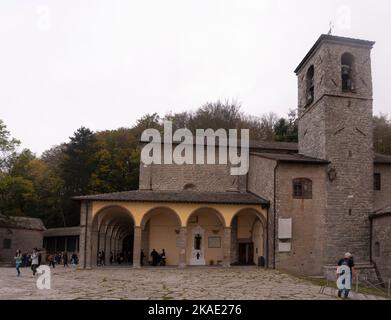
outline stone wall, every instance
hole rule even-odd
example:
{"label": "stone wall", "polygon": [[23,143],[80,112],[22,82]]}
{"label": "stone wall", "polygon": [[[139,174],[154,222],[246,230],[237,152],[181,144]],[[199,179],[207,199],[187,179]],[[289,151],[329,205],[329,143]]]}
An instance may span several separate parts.
{"label": "stone wall", "polygon": [[[0,228],[0,262],[14,264],[14,258],[16,250],[20,249],[24,253],[31,253],[34,247],[35,248],[41,249],[43,245],[43,231],[37,230],[20,229],[6,228]],[[5,249],[3,245],[4,243],[4,239],[11,239],[11,249]]]}
{"label": "stone wall", "polygon": [[[218,148],[215,154],[217,164],[206,164],[206,150],[205,153],[205,165],[189,164],[180,165],[174,164],[156,164],[148,165],[140,164],[140,169],[139,190],[168,191],[181,191],[190,186],[189,190],[199,192],[216,192],[237,191],[246,192],[246,176],[231,176],[230,171],[232,165],[222,164],[218,164]],[[195,162],[195,147],[194,149],[194,164]]]}
{"label": "stone wall", "polygon": [[374,191],[374,210],[376,211],[384,208],[390,205],[391,205],[391,165],[381,164],[376,164],[374,169],[374,173],[380,173],[381,175],[381,190],[379,191]]}
{"label": "stone wall", "polygon": [[391,277],[391,214],[377,217],[378,218],[373,219],[373,224],[372,253],[372,258],[376,265],[381,277],[384,282],[387,282]]}
{"label": "stone wall", "polygon": [[248,186],[247,184],[248,191],[253,193],[271,202],[268,211],[268,215],[267,230],[268,236],[264,239],[268,238],[268,255],[267,259],[269,267],[273,267],[275,255],[274,254],[274,188],[274,172],[277,162],[274,160],[265,159],[255,155],[250,155],[250,167],[248,177]]}
{"label": "stone wall", "polygon": [[[372,114],[372,85],[370,48],[346,43],[327,42],[322,42],[298,74],[299,92],[299,152],[305,155],[325,159],[331,162],[329,168],[330,172],[336,172],[336,179],[328,180],[327,193],[326,236],[327,240],[325,252],[326,264],[335,264],[336,260],[346,251],[352,252],[358,262],[369,263],[369,250],[370,232],[368,215],[373,211],[373,143]],[[355,86],[355,92],[343,92],[341,76],[341,57],[346,51],[354,55],[353,72],[353,78]],[[314,102],[306,107],[306,72],[312,64],[315,68],[315,95]]]}
{"label": "stone wall", "polygon": [[[292,229],[291,252],[286,253],[277,253],[276,267],[307,275],[321,275],[324,262],[324,246],[327,240],[325,236],[326,190],[326,167],[321,165],[283,164],[279,164],[277,172],[277,181],[278,189],[276,205],[277,215],[276,219],[292,219]],[[306,178],[312,180],[312,199],[293,199],[293,179],[297,178]],[[278,251],[278,239],[276,249]],[[278,238],[278,228],[276,231]]]}

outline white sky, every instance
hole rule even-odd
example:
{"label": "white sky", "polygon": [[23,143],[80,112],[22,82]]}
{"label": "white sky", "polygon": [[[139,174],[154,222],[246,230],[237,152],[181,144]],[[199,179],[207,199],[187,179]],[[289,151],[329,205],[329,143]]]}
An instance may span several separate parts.
{"label": "white sky", "polygon": [[327,1],[311,0],[155,0],[126,1],[48,0],[0,0],[0,117],[14,136],[22,141],[22,145],[39,154],[53,145],[67,141],[76,129],[83,125],[95,130],[114,129],[121,126],[130,127],[142,114],[158,112],[161,116],[170,111],[177,112],[197,108],[206,102],[221,99],[236,99],[242,103],[242,111],[257,115],[273,111],[282,116],[297,105],[297,83],[293,71],[321,33],[327,33],[330,19],[335,23],[334,34],[377,41],[373,54],[373,71],[375,95],[375,113],[391,113],[388,81],[391,71],[391,0],[331,0]]}

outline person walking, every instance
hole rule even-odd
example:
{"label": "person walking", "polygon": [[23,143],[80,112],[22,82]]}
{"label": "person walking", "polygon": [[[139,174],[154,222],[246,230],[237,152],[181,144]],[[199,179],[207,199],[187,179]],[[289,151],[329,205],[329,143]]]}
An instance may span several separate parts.
{"label": "person walking", "polygon": [[33,276],[35,276],[35,275],[37,271],[36,271],[38,267],[39,263],[39,258],[38,253],[36,248],[34,248],[32,253],[31,256],[31,269],[33,272]]}
{"label": "person walking", "polygon": [[78,261],[77,254],[75,253],[73,253],[71,257],[71,265],[75,265],[74,266],[78,264],[78,263],[77,259]]}
{"label": "person walking", "polygon": [[48,258],[49,266],[50,267],[51,265],[54,269],[55,267],[55,263],[54,258],[52,254],[49,254]]}
{"label": "person walking", "polygon": [[[354,259],[351,253],[347,252],[344,256],[344,258],[343,258],[338,261],[338,267],[344,266],[348,266],[350,274],[344,276],[350,278],[350,283],[346,283],[346,279],[343,280],[342,283],[345,287],[345,289],[342,289],[338,290],[338,297],[342,298],[342,294],[343,295],[343,299],[347,299],[349,295],[351,289],[353,276],[355,275],[354,263]],[[345,274],[345,270],[340,273],[339,272],[340,268],[338,268],[337,271],[337,278]]]}
{"label": "person walking", "polygon": [[20,268],[22,264],[22,255],[21,250],[17,250],[14,258],[15,260],[16,268],[17,272],[17,276],[19,277],[21,273],[20,270]]}
{"label": "person walking", "polygon": [[68,264],[68,256],[67,252],[63,252],[62,258],[63,262],[63,266],[65,267],[69,267]]}

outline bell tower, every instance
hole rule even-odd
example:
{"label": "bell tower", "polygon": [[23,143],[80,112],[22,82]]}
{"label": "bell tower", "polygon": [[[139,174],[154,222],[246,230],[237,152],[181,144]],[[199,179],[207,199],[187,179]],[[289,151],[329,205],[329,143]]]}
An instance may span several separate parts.
{"label": "bell tower", "polygon": [[375,42],[327,35],[322,35],[304,58],[295,71],[298,78],[299,149],[301,154],[330,161],[328,172],[326,200],[324,241],[325,265],[335,264],[338,258],[346,252],[351,252],[358,263],[370,264],[370,234],[369,215],[373,206],[373,131],[372,127],[373,105],[373,97],[371,67],[371,51]]}

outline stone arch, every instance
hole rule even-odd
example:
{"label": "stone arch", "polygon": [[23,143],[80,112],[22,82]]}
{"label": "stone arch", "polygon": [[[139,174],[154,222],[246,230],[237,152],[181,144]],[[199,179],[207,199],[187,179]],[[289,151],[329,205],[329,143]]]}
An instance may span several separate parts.
{"label": "stone arch", "polygon": [[341,71],[342,91],[345,92],[350,92],[355,91],[355,86],[354,82],[355,74],[355,59],[353,55],[349,52],[346,52],[341,55]]}
{"label": "stone arch", "polygon": [[190,213],[186,221],[186,226],[190,225],[189,224],[189,221],[191,221],[191,219],[197,212],[201,212],[204,210],[209,210],[213,212],[218,218],[220,222],[221,222],[223,227],[226,227],[227,225],[226,221],[223,215],[216,209],[212,207],[204,206],[206,207],[201,207],[197,208]]}
{"label": "stone arch", "polygon": [[168,206],[160,206],[149,209],[143,216],[140,223],[141,229],[141,247],[147,260],[140,263],[146,266],[149,262],[155,265],[162,262],[160,258],[157,260],[152,260],[151,253],[154,248],[160,255],[165,250],[165,261],[166,265],[179,265],[179,249],[177,245],[182,222],[177,212]]}
{"label": "stone arch", "polygon": [[206,206],[195,209],[189,216],[186,223],[187,231],[187,255],[186,259],[188,265],[224,265],[225,261],[224,254],[224,243],[226,228],[226,222],[223,215],[217,210],[215,208]]}
{"label": "stone arch", "polygon": [[266,231],[267,225],[267,221],[264,215],[258,210],[254,208],[243,208],[236,212],[233,216],[230,222],[231,230],[231,263],[243,265],[246,264],[258,264],[258,262],[262,262],[266,267],[267,251]]}
{"label": "stone arch", "polygon": [[[133,239],[135,220],[131,212],[123,206],[117,205],[108,205],[97,211],[92,220],[91,237],[91,261],[92,265],[96,265],[100,262],[107,264],[110,262],[110,253],[122,254],[122,246],[120,236],[120,230],[128,235],[132,236],[132,242],[131,246],[133,246]],[[104,252],[104,261],[98,259],[98,253],[102,251]],[[131,262],[133,256],[129,255],[132,257],[127,259],[128,262]],[[108,231],[109,228],[112,229],[109,235]]]}
{"label": "stone arch", "polygon": [[158,206],[160,207],[155,207],[150,209],[146,212],[143,214],[140,225],[143,230],[145,227],[145,225],[152,216],[158,214],[157,210],[166,210],[166,212],[174,215],[176,220],[177,220],[179,227],[183,225],[180,217],[177,212],[173,209],[167,206]]}
{"label": "stone arch", "polygon": [[314,65],[311,65],[308,69],[306,75],[306,104],[307,106],[311,104],[314,100],[315,94],[315,69]]}

